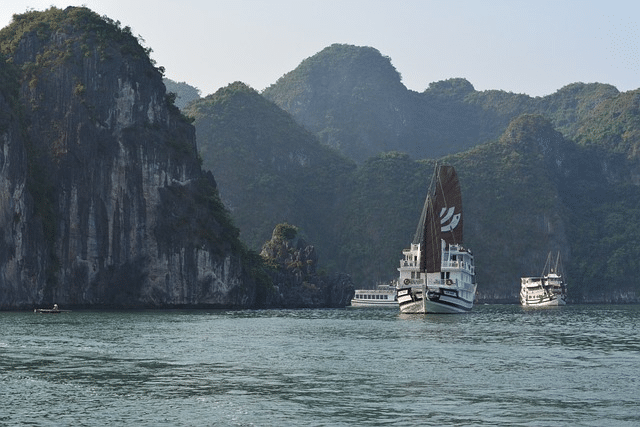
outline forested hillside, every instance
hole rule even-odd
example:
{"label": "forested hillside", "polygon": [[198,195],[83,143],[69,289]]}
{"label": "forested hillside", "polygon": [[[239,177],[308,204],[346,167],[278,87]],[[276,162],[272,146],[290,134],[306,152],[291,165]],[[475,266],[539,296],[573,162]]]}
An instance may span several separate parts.
{"label": "forested hillside", "polygon": [[477,277],[482,286],[478,287],[479,297],[504,299],[511,295],[514,299],[519,287],[519,277],[523,275],[539,275],[542,271],[548,251],[559,252],[566,257],[571,253],[563,215],[566,211],[558,186],[558,174],[567,152],[573,144],[562,137],[545,118],[535,115],[522,115],[513,120],[498,140],[449,157],[443,160],[454,165],[458,170],[463,192],[463,202],[466,214],[465,222],[466,244],[476,253]]}
{"label": "forested hillside", "polygon": [[[637,265],[637,255],[640,169],[637,164],[639,91],[620,93],[612,85],[573,83],[548,96],[535,98],[501,91],[477,92],[468,81],[458,78],[432,83],[422,94],[405,89],[390,60],[372,48],[334,44],[308,59],[264,91],[263,96],[279,105],[311,133],[304,133],[289,121],[279,137],[262,138],[268,128],[269,135],[278,135],[276,121],[259,111],[267,107],[275,115],[274,104],[266,104],[253,92],[244,121],[229,125],[236,113],[210,115],[196,103],[187,113],[195,117],[199,145],[205,161],[214,139],[217,165],[212,167],[224,196],[226,185],[255,203],[240,207],[227,195],[234,217],[272,218],[305,223],[302,229],[315,242],[320,235],[327,246],[320,250],[331,266],[352,273],[358,286],[368,286],[395,278],[398,259],[413,236],[435,160],[455,165],[460,175],[466,213],[465,242],[475,252],[478,269],[479,296],[482,300],[515,302],[521,274],[539,274],[549,251],[561,252],[573,301],[636,301],[639,283],[628,279]],[[322,188],[333,189],[329,198],[315,197],[302,207],[281,194],[298,194],[300,179],[275,167],[266,181],[261,164],[278,163],[293,158],[297,146],[328,146],[353,159],[359,166],[333,167],[346,161],[334,154],[315,166],[333,171],[323,176]],[[264,235],[270,229],[254,220],[241,220],[244,236]],[[262,143],[280,147],[287,140],[285,152],[272,152],[267,163]],[[252,212],[262,199],[277,200],[268,209]],[[230,86],[209,100],[223,106],[223,95],[232,92]],[[241,171],[239,165],[256,154],[260,160],[249,160]],[[277,184],[269,189],[258,186],[265,181]],[[244,157],[230,153],[239,150]]]}
{"label": "forested hillside", "polygon": [[330,255],[338,250],[337,230],[341,227],[342,215],[355,164],[335,151],[319,144],[313,135],[295,122],[288,114],[243,83],[236,82],[190,105],[184,112],[194,118],[203,167],[212,171],[219,185],[221,197],[234,216],[234,220],[241,230],[241,238],[256,250],[270,238],[275,224],[288,222],[299,227],[301,235],[317,245],[323,266],[335,267],[335,263],[327,266],[326,261],[335,259]]}
{"label": "forested hillside", "polygon": [[[632,108],[632,96],[621,94],[612,85],[596,83],[574,83],[560,89],[554,94],[542,98],[496,90],[476,91],[471,83],[460,77],[432,83],[421,93],[408,90],[401,82],[401,78],[389,59],[373,48],[334,44],[300,63],[298,67],[280,78],[277,82],[264,90],[263,95],[291,114],[302,125],[315,134],[323,144],[334,147],[359,163],[382,151],[395,150],[405,152],[415,159],[434,158],[463,151],[481,143],[497,139],[512,119],[522,114],[540,114],[551,120],[553,126],[567,137],[575,138],[586,131],[581,129],[591,126],[594,118],[609,116],[609,124],[602,123],[604,128],[612,125],[610,119],[617,123],[620,111],[607,113],[615,103],[620,108]],[[627,97],[627,101],[620,101],[621,96]]]}
{"label": "forested hillside", "polygon": [[381,55],[376,49],[367,47],[355,49],[351,46],[334,45],[303,61],[297,69],[279,79],[277,83],[264,91],[263,95],[287,111],[302,125],[316,135],[323,144],[337,149],[349,157],[361,161],[380,152],[397,149],[398,143],[407,127],[405,123],[416,110],[410,104],[410,94],[401,83],[399,74],[391,64],[390,59]]}
{"label": "forested hillside", "polygon": [[200,98],[200,90],[184,82],[176,82],[167,78],[163,78],[167,93],[174,99],[174,104],[182,110],[190,103]]}

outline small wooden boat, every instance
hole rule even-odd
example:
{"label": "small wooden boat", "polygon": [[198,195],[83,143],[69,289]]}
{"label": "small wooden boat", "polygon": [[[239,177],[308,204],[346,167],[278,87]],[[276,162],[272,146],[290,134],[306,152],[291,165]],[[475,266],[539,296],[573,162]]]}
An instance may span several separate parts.
{"label": "small wooden boat", "polygon": [[63,310],[59,309],[58,305],[54,304],[53,308],[49,309],[42,308],[38,308],[34,309],[34,313],[53,314],[57,314],[61,313],[70,312],[70,310]]}

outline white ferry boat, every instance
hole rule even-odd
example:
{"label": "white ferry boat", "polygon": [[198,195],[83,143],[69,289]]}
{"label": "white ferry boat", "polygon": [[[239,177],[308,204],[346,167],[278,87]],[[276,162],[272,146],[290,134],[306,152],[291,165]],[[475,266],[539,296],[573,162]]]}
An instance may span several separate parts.
{"label": "white ferry boat", "polygon": [[462,202],[458,179],[454,168],[450,166],[436,166],[434,174],[415,236],[410,248],[403,251],[404,258],[400,260],[398,301],[401,313],[464,313],[472,309],[476,293],[474,258],[472,252],[462,246],[463,229]]}
{"label": "white ferry boat", "polygon": [[538,307],[559,306],[566,305],[566,286],[560,272],[560,256],[559,252],[555,263],[555,267],[551,267],[551,253],[549,253],[542,275],[537,277],[521,277],[520,301],[522,306],[529,307]]}
{"label": "white ferry boat", "polygon": [[397,290],[395,285],[380,285],[375,289],[357,289],[351,302],[351,307],[367,307],[396,308],[398,307],[397,294]]}

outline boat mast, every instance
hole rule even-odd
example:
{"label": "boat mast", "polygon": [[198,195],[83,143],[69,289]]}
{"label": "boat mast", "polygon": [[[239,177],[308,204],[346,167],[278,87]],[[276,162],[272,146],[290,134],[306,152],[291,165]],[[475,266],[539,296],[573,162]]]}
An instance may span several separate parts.
{"label": "boat mast", "polygon": [[560,263],[560,252],[559,250],[557,256],[556,260],[555,269],[555,273],[558,275],[560,275],[560,271],[559,267]]}
{"label": "boat mast", "polygon": [[552,253],[553,252],[549,251],[546,262],[545,263],[542,274],[541,273],[540,277],[543,277],[548,274],[551,270],[551,259]]}

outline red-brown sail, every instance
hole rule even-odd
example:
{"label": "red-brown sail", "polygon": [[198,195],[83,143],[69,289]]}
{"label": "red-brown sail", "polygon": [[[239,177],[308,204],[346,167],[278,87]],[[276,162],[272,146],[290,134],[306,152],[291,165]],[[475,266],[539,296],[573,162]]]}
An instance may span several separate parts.
{"label": "red-brown sail", "polygon": [[420,271],[429,273],[441,271],[441,239],[448,244],[462,244],[463,231],[462,212],[462,198],[457,174],[453,166],[436,166],[434,174],[424,206],[417,232],[413,243],[421,243]]}
{"label": "red-brown sail", "polygon": [[463,239],[462,197],[458,178],[457,174],[453,166],[439,166],[437,174],[435,196],[436,213],[438,213],[441,228],[440,231],[440,237],[448,244],[461,244]]}

